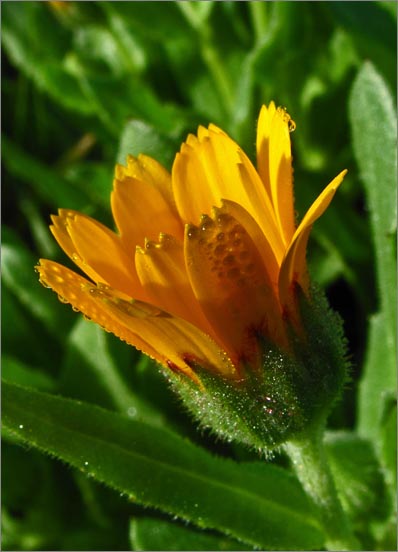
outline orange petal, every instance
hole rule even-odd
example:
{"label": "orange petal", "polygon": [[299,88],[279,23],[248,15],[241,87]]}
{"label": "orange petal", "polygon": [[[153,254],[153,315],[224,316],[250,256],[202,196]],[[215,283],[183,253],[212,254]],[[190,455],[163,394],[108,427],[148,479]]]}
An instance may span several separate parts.
{"label": "orange petal", "polygon": [[156,188],[163,196],[166,202],[175,210],[174,200],[172,192],[171,179],[170,173],[158,162],[154,159],[141,153],[137,158],[131,155],[127,156],[127,166],[117,165],[115,171],[115,178],[121,181],[125,178],[131,177],[132,178],[148,184]]}
{"label": "orange petal", "polygon": [[136,297],[142,300],[146,300],[146,295],[137,276],[134,263],[133,250],[130,257],[126,252],[119,236],[95,220],[75,212],[73,217],[67,217],[67,231],[79,256],[83,262],[99,275],[102,281],[121,291],[131,297]]}
{"label": "orange petal", "polygon": [[171,204],[165,199],[165,195],[156,187],[150,183],[126,175],[122,180],[114,179],[114,189],[111,196],[111,203],[113,215],[122,240],[127,250],[133,253],[136,245],[144,245],[145,238],[156,240],[160,232],[173,235],[182,239],[183,233],[183,226]]}
{"label": "orange petal", "polygon": [[40,274],[40,280],[45,286],[49,286],[67,302],[98,324],[169,368],[180,370],[195,381],[199,381],[191,366],[196,363],[229,377],[235,377],[235,368],[226,356],[211,339],[189,323],[174,317],[146,303],[138,301],[126,301],[119,297],[117,292],[106,286],[97,287],[68,269],[52,261],[42,260],[37,268]]}
{"label": "orange petal", "polygon": [[83,259],[78,255],[77,250],[68,232],[68,221],[76,216],[76,211],[61,209],[59,211],[59,215],[52,215],[51,217],[53,224],[49,227],[52,233],[63,250],[84,273],[95,282],[104,282],[104,279],[99,274],[83,261]]}
{"label": "orange petal", "polygon": [[280,239],[271,203],[265,192],[262,181],[248,158],[235,142],[216,126],[210,125],[208,130],[200,126],[197,137],[190,135],[175,160],[172,171],[172,181],[174,193],[178,210],[183,221],[190,223],[196,222],[202,214],[210,215],[212,206],[221,207],[221,199],[228,199],[237,203],[247,210],[260,226],[269,239],[278,257],[282,256],[282,243]]}
{"label": "orange petal", "polygon": [[204,312],[220,341],[236,365],[245,361],[255,364],[258,359],[257,334],[264,332],[278,342],[282,340],[282,333],[279,306],[267,271],[257,247],[246,230],[238,220],[228,212],[229,205],[225,204],[222,209],[214,209],[214,220],[207,216],[203,216],[200,227],[187,225],[185,241],[185,253],[187,269],[193,290]]}
{"label": "orange petal", "polygon": [[284,109],[276,107],[272,101],[269,107],[263,106],[259,115],[257,134],[257,158],[258,170],[268,194],[271,199],[279,228],[285,244],[289,244],[295,231],[293,187],[292,176],[292,157],[291,152],[290,129],[293,123]]}
{"label": "orange petal", "polygon": [[314,222],[324,213],[332,200],[336,191],[342,182],[348,170],[344,170],[327,186],[310,207],[296,231],[287,252],[281,267],[279,282],[279,287],[280,301],[283,306],[288,306],[291,300],[290,288],[294,282],[298,282],[304,290],[308,290],[308,280],[306,264],[306,251],[308,239]]}
{"label": "orange petal", "polygon": [[268,239],[252,216],[240,205],[229,200],[224,199],[222,202],[222,209],[224,208],[225,212],[232,216],[246,231],[254,244],[256,244],[258,252],[261,254],[262,260],[270,281],[276,293],[277,292],[279,269],[278,261],[273,250],[272,249]]}
{"label": "orange petal", "polygon": [[168,235],[161,234],[159,243],[147,241],[145,248],[137,248],[135,260],[137,273],[141,283],[150,298],[150,302],[163,310],[190,322],[203,330],[206,334],[213,335],[212,330],[203,314],[190,285],[185,265],[183,243]]}

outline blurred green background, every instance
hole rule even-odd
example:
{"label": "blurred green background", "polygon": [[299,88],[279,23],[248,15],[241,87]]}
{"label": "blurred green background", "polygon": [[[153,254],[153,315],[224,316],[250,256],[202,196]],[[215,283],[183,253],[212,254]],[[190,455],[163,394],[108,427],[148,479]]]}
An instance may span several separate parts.
{"label": "blurred green background", "polygon": [[[361,177],[363,170],[353,149],[352,135],[357,102],[353,87],[363,66],[374,76],[388,105],[396,91],[396,2],[11,2],[1,3],[2,33],[3,286],[2,291],[3,349],[2,373],[5,380],[89,402],[175,429],[212,451],[233,458],[255,458],[249,452],[215,442],[210,436],[199,434],[153,365],[127,346],[88,323],[39,284],[33,267],[41,256],[69,264],[48,230],[49,216],[60,207],[80,210],[111,226],[109,198],[115,161],[123,162],[127,153],[150,153],[169,168],[182,140],[200,124],[214,122],[230,134],[254,160],[256,118],[263,102],[285,106],[297,125],[293,140],[296,209],[300,218],[325,185],[343,168],[350,170],[328,213],[316,224],[309,248],[309,261],[314,280],[326,291],[332,305],[343,316],[352,366],[352,383],[330,418],[331,428],[350,429],[357,425],[358,382],[364,373],[369,335],[368,317],[380,310],[376,267],[377,256],[368,196]],[[168,532],[168,520],[150,509],[141,508],[84,475],[14,441],[8,435],[3,442],[3,550],[102,550],[151,549]],[[377,112],[364,114],[373,120],[373,127],[383,148],[383,130]],[[194,535],[204,550],[207,534]],[[187,528],[177,525],[182,539]]]}

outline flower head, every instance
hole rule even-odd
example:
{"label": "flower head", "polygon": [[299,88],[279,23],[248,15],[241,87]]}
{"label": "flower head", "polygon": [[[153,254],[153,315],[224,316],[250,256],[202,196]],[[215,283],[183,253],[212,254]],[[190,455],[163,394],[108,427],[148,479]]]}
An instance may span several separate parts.
{"label": "flower head", "polygon": [[257,170],[237,144],[216,126],[200,127],[196,136],[190,134],[175,159],[171,174],[156,161],[144,155],[127,158],[127,166],[117,165],[111,202],[117,232],[112,231],[86,215],[70,210],[60,209],[58,215],[52,217],[52,232],[59,244],[86,276],[82,276],[52,261],[42,260],[37,268],[41,282],[89,318],[173,371],[187,375],[194,383],[200,383],[197,366],[228,380],[240,380],[261,364],[261,341],[266,341],[287,352],[290,348],[287,325],[300,325],[300,315],[296,298],[297,288],[309,293],[306,254],[307,241],[313,224],[327,208],[346,171],[341,172],[322,192],[296,228],[294,209],[290,132],[295,125],[285,110],[272,103],[261,108],[257,133]]}

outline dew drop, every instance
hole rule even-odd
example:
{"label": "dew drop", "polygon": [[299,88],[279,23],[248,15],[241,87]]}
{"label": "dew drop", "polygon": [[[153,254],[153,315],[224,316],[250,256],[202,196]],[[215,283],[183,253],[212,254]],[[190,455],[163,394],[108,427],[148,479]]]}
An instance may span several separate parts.
{"label": "dew drop", "polygon": [[19,429],[23,429],[24,428],[23,424],[20,424],[19,427]]}
{"label": "dew drop", "polygon": [[240,272],[239,268],[235,267],[227,271],[227,274],[228,278],[233,279],[234,279],[240,276]]}
{"label": "dew drop", "polygon": [[233,265],[235,262],[235,257],[233,255],[229,254],[223,260],[223,264],[227,266]]}
{"label": "dew drop", "polygon": [[223,232],[219,232],[221,233],[218,233],[216,237],[218,241],[223,241],[225,237],[225,234]]}
{"label": "dew drop", "polygon": [[255,267],[254,263],[249,263],[249,264],[245,266],[245,272],[248,273],[253,273],[255,269]]}
{"label": "dew drop", "polygon": [[58,297],[59,301],[65,304],[67,304],[69,301],[64,297],[60,295],[58,295]]}
{"label": "dew drop", "polygon": [[137,409],[133,406],[132,406],[127,409],[127,414],[128,416],[133,418],[136,417],[137,413]]}
{"label": "dew drop", "polygon": [[89,464],[88,460],[87,462],[86,460],[84,463],[84,466],[88,466]]}

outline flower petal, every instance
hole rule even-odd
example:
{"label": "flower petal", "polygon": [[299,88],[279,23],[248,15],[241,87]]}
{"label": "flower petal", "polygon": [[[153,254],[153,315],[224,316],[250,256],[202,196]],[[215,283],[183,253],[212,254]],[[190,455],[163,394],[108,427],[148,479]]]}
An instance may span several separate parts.
{"label": "flower petal", "polygon": [[243,227],[250,237],[253,243],[256,244],[258,251],[263,259],[263,263],[269,278],[269,280],[276,292],[277,292],[279,269],[278,262],[274,252],[271,247],[268,238],[254,219],[242,206],[232,201],[224,199],[222,202],[222,206],[221,210],[223,210],[230,215]]}
{"label": "flower petal", "polygon": [[52,215],[51,219],[54,225],[50,225],[50,229],[55,238],[62,249],[85,274],[95,282],[104,282],[104,279],[88,265],[83,260],[77,253],[77,249],[74,244],[68,232],[68,221],[74,218],[76,211],[62,209],[58,210],[59,215]]}
{"label": "flower petal", "polygon": [[111,197],[112,212],[123,241],[129,250],[134,250],[136,245],[143,245],[145,238],[156,240],[160,232],[170,234],[182,239],[183,235],[183,226],[179,219],[172,194],[170,174],[158,163],[149,157],[142,155],[136,158],[130,155],[127,160],[127,167],[118,164],[115,171],[114,190]]}
{"label": "flower petal", "polygon": [[198,327],[214,338],[214,334],[195,297],[190,284],[186,270],[183,247],[183,243],[168,235],[161,234],[159,243],[147,241],[145,248],[137,248],[135,260],[137,273],[141,283],[150,298],[150,302],[158,306],[173,315],[183,318]]}
{"label": "flower petal", "polygon": [[185,240],[185,253],[187,269],[193,290],[206,316],[223,346],[237,366],[242,362],[248,361],[253,364],[257,363],[259,353],[256,335],[263,332],[274,337],[277,342],[283,341],[279,308],[273,288],[257,246],[241,223],[228,212],[228,204],[221,209],[214,208],[214,217],[203,216],[200,227],[187,225]]}
{"label": "flower petal", "polygon": [[52,288],[61,297],[63,302],[70,302],[72,306],[106,329],[153,358],[165,366],[182,372],[199,384],[199,380],[191,367],[196,363],[228,377],[236,377],[236,370],[223,351],[207,336],[190,324],[180,319],[173,317],[151,305],[138,301],[127,301],[120,297],[118,292],[107,286],[96,286],[59,264],[42,259],[37,269],[40,274],[40,280],[44,285]]}
{"label": "flower petal", "polygon": [[135,297],[142,300],[147,300],[146,295],[140,283],[135,269],[133,253],[129,256],[126,252],[120,237],[100,223],[75,211],[72,216],[67,217],[67,231],[76,250],[83,263],[100,276],[101,280],[131,297]]}
{"label": "flower petal", "polygon": [[[195,223],[203,213],[209,215],[213,206],[220,207],[222,199],[228,199],[241,205],[256,221],[267,236],[277,256],[281,261],[283,249],[271,203],[265,191],[261,180],[250,161],[237,144],[215,125],[210,125],[208,129],[200,127],[198,131],[198,137],[190,135],[177,155],[172,170],[172,183],[178,211],[183,221],[189,223]],[[195,188],[191,188],[194,182]]]}
{"label": "flower petal", "polygon": [[279,287],[280,301],[283,306],[288,306],[291,301],[291,287],[297,281],[304,290],[308,290],[308,279],[306,263],[306,249],[309,236],[314,223],[325,211],[332,200],[335,193],[342,182],[347,171],[343,170],[338,176],[334,178],[318,197],[310,207],[296,231],[294,235],[283,262],[281,268],[279,280]]}
{"label": "flower petal", "polygon": [[290,132],[289,126],[293,123],[284,109],[276,107],[272,101],[269,107],[263,106],[259,115],[257,134],[257,157],[258,171],[263,181],[272,203],[280,231],[286,246],[290,243],[295,230],[294,213],[294,206],[292,174],[292,162]]}

